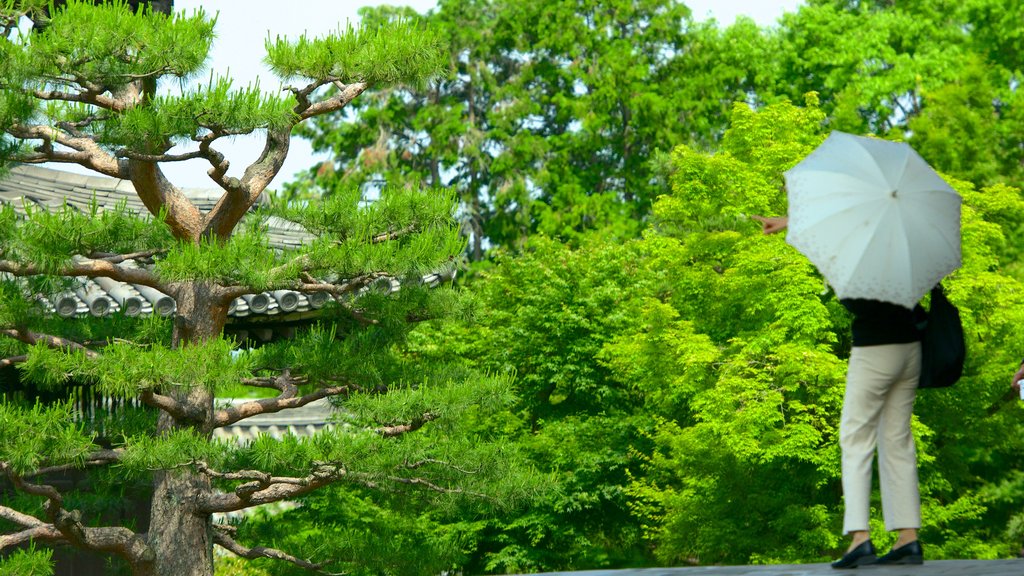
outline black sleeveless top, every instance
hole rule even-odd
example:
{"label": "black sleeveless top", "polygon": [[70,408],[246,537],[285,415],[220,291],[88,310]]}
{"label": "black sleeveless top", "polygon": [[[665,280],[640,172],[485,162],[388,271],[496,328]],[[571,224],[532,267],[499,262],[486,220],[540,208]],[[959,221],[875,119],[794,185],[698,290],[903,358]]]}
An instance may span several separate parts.
{"label": "black sleeveless top", "polygon": [[919,341],[921,337],[919,325],[925,321],[926,313],[919,304],[912,310],[896,304],[868,299],[843,299],[839,301],[853,314],[852,331],[852,346],[867,346],[908,343]]}

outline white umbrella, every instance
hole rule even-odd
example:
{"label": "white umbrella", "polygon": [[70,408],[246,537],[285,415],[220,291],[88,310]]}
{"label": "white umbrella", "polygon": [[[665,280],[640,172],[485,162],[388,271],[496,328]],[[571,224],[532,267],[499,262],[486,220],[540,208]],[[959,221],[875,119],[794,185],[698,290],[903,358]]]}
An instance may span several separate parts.
{"label": "white umbrella", "polygon": [[885,301],[911,308],[937,283],[960,265],[960,196],[908,145],[834,131],[818,148],[785,174],[789,205],[787,241],[810,259],[841,298],[861,298]]}

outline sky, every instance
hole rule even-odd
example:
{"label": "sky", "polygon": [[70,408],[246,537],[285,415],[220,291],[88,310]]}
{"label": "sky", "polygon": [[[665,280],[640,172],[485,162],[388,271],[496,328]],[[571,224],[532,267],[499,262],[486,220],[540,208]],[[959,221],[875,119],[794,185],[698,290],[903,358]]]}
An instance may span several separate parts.
{"label": "sky", "polygon": [[[282,83],[262,65],[265,41],[269,34],[295,38],[304,33],[311,36],[325,35],[338,29],[348,21],[358,23],[357,9],[363,6],[383,4],[407,5],[422,13],[436,6],[436,0],[293,0],[293,10],[284,10],[290,3],[271,0],[175,0],[175,10],[190,14],[200,7],[209,14],[217,14],[216,37],[209,62],[211,70],[217,75],[229,74],[238,88],[258,80],[263,91],[279,91]],[[683,0],[698,21],[714,17],[723,26],[733,23],[738,15],[747,15],[761,25],[771,25],[785,12],[794,10],[803,2],[796,0]],[[257,159],[262,149],[261,139],[254,137],[240,137],[229,143],[220,143],[217,147],[232,164],[227,174],[238,177],[246,165]],[[164,171],[172,182],[180,187],[212,188],[215,184],[205,175],[209,165],[201,159],[164,165]],[[270,185],[271,189],[279,188],[295,174],[327,157],[314,155],[310,145],[302,138],[293,138],[289,156],[282,170]],[[66,165],[53,168],[69,169]]]}

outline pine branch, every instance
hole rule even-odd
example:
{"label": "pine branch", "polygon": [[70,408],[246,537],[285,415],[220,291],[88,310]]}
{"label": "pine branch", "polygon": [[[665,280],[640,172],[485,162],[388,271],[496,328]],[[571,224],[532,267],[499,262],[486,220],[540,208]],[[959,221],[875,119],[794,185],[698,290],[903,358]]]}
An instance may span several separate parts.
{"label": "pine branch", "polygon": [[27,361],[27,355],[18,355],[0,359],[0,368],[11,366],[15,364],[20,363]]}
{"label": "pine branch", "polygon": [[21,475],[24,478],[26,478],[78,469],[84,466],[93,466],[104,465],[120,461],[124,451],[123,449],[105,449],[96,451],[88,455],[82,463],[71,463],[40,468]]}
{"label": "pine branch", "polygon": [[230,166],[230,162],[224,157],[224,155],[211,146],[218,138],[232,134],[236,131],[226,130],[213,131],[200,139],[200,150],[211,165],[207,173],[210,178],[228,193],[235,194],[240,194],[240,183],[237,178],[229,177],[226,174]]}
{"label": "pine branch", "polygon": [[405,477],[389,476],[388,480],[398,483],[412,485],[416,485],[423,486],[433,491],[446,494],[463,494],[481,498],[493,500],[493,497],[482,493],[475,492],[471,492],[460,489],[445,488],[435,484],[423,478],[414,477],[410,478]]}
{"label": "pine branch", "polygon": [[216,472],[200,461],[198,468],[200,472],[214,478],[245,480],[251,480],[236,487],[233,493],[209,493],[200,497],[197,503],[197,510],[206,513],[231,512],[251,507],[295,498],[342,479],[347,475],[347,470],[341,467],[328,464],[318,465],[311,475],[303,477],[275,477],[259,471],[244,471],[228,473]]}
{"label": "pine branch", "polygon": [[[241,383],[246,386],[265,388],[272,388],[284,392],[286,384],[277,377],[254,377],[252,378],[241,379]],[[290,382],[302,384],[307,382],[306,377],[291,377]],[[267,367],[260,370],[270,370]],[[288,369],[279,371],[283,372]]]}
{"label": "pine branch", "polygon": [[201,421],[203,416],[201,410],[189,411],[186,405],[169,396],[159,394],[152,390],[143,390],[139,397],[140,401],[149,406],[157,408],[165,412],[171,416],[177,421]]}
{"label": "pine branch", "polygon": [[87,348],[83,344],[66,339],[50,335],[28,331],[23,329],[0,329],[0,334],[20,341],[32,345],[42,343],[51,348],[75,351],[82,351],[89,358],[97,358],[100,354]]}
{"label": "pine branch", "polygon": [[[339,82],[333,82],[338,89],[338,93],[328,99],[312,104],[308,99],[308,94],[312,92],[310,86],[318,87],[326,82],[309,85],[302,91],[292,90],[299,102],[293,110],[299,117],[300,121],[339,110],[345,107],[353,100],[369,88],[369,84],[365,82],[358,82],[346,85]],[[310,90],[305,94],[306,98],[300,98],[300,94],[306,90]]]}
{"label": "pine branch", "polygon": [[24,514],[0,504],[0,518],[26,528],[22,530],[11,534],[0,534],[0,551],[10,547],[33,541],[55,543],[65,543],[66,539],[57,528],[32,516]]}
{"label": "pine branch", "polygon": [[376,244],[397,239],[410,234],[417,230],[417,224],[411,224],[403,228],[390,232],[380,234],[371,238],[371,243]]}
{"label": "pine branch", "polygon": [[293,384],[289,384],[284,388],[279,388],[283,392],[275,398],[255,400],[217,411],[213,416],[213,427],[218,428],[231,425],[241,420],[255,415],[275,413],[289,409],[301,407],[320,399],[332,396],[343,395],[348,395],[351,390],[349,386],[342,386],[322,388],[312,393],[297,397],[297,387]]}
{"label": "pine branch", "polygon": [[224,177],[221,169],[216,164],[210,174],[227,192],[207,215],[204,221],[203,234],[220,238],[228,237],[238,222],[279,172],[289,151],[291,131],[296,124],[312,117],[333,112],[342,109],[369,87],[369,83],[361,82],[340,86],[339,92],[331,98],[315,103],[310,102],[308,96],[326,81],[311,84],[302,90],[293,91],[298,102],[292,110],[296,115],[292,121],[282,126],[268,127],[263,151],[258,159],[245,169],[242,177],[237,183]]}
{"label": "pine branch", "polygon": [[[104,277],[127,283],[145,285],[167,293],[170,289],[161,283],[154,274],[147,270],[140,268],[122,268],[114,262],[103,260],[82,259],[64,266],[56,271],[57,276],[82,276],[91,278]],[[24,264],[6,260],[0,260],[0,272],[5,272],[17,276],[26,276],[41,275],[48,272],[37,265],[32,263]]]}
{"label": "pine branch", "polygon": [[232,536],[236,531],[234,527],[221,524],[213,524],[213,531],[214,543],[242,558],[248,559],[265,558],[279,560],[291,563],[308,570],[313,570],[323,574],[332,574],[321,570],[325,563],[314,563],[295,557],[277,549],[258,546],[247,548],[235,541]]}
{"label": "pine branch", "polygon": [[356,291],[380,279],[390,277],[386,272],[374,272],[372,273],[364,274],[355,278],[347,280],[340,284],[322,283],[324,282],[315,283],[303,282],[296,285],[296,289],[306,292],[314,292],[321,291],[331,293],[332,295],[339,296]]}
{"label": "pine branch", "polygon": [[[390,277],[386,272],[372,272],[337,284],[322,282],[296,281],[287,281],[264,289],[270,291],[277,289],[290,289],[306,293],[323,292],[338,296],[354,292],[380,279]],[[235,285],[223,287],[223,296],[229,300],[253,292],[252,287]],[[308,264],[308,259],[303,255],[297,257],[292,263],[279,266],[269,270],[268,275],[272,277],[283,272],[290,266],[298,262],[302,264]]]}
{"label": "pine branch", "polygon": [[[422,486],[433,491],[445,494],[461,494],[494,501],[494,497],[482,493],[466,491],[461,489],[448,488],[442,487],[423,478],[411,477],[388,476],[386,479],[396,483],[409,485]],[[381,489],[380,484],[372,480],[365,474],[351,474],[352,480],[368,488],[375,490]]]}
{"label": "pine branch", "polygon": [[407,469],[416,469],[428,465],[439,465],[467,475],[479,474],[479,471],[473,471],[464,469],[447,462],[435,459],[428,458],[414,462],[407,462],[402,466]]}
{"label": "pine branch", "polygon": [[25,481],[22,477],[13,470],[7,462],[0,461],[0,473],[5,474],[12,483],[15,489],[24,493],[43,497],[47,499],[45,508],[52,522],[56,520],[58,513],[62,508],[63,504],[63,496],[52,486],[44,484],[37,484]]}
{"label": "pine branch", "polygon": [[124,527],[88,527],[84,525],[79,510],[70,511],[63,509],[63,497],[53,486],[28,482],[14,472],[6,462],[0,461],[0,471],[8,477],[18,491],[47,498],[45,509],[52,522],[47,523],[0,505],[0,516],[28,528],[20,532],[0,537],[0,549],[30,539],[52,542],[66,542],[78,547],[96,551],[113,553],[122,557],[135,567],[152,561],[149,547],[141,536]]}
{"label": "pine branch", "polygon": [[[328,464],[320,464],[308,477],[275,477],[267,473],[259,471],[217,472],[201,462],[196,464],[200,472],[214,478],[226,480],[248,480],[235,488],[233,493],[209,493],[199,499],[198,511],[209,513],[232,512],[255,506],[296,498],[322,487],[346,478],[372,489],[380,489],[379,484],[370,475],[363,473],[350,473],[342,467]],[[493,498],[485,494],[440,486],[424,478],[414,477],[387,476],[387,480],[401,484],[420,486],[443,494],[461,494],[493,500]]]}
{"label": "pine branch", "polygon": [[[128,175],[127,168],[89,137],[74,137],[63,131],[48,126],[15,124],[6,129],[7,133],[16,138],[30,140],[41,140],[42,144],[35,148],[36,154],[25,156],[15,156],[15,160],[31,163],[52,162],[74,163],[111,177],[122,179],[126,179]],[[76,151],[70,153],[56,150],[52,147],[54,142]]]}
{"label": "pine branch", "polygon": [[57,127],[77,138],[88,138],[89,135],[79,130],[81,128],[91,126],[93,122],[109,120],[109,118],[104,116],[93,114],[76,121],[70,121],[66,120],[56,122]]}
{"label": "pine branch", "polygon": [[438,418],[439,416],[428,411],[421,416],[415,418],[407,424],[388,426],[376,429],[376,432],[387,438],[392,437],[396,437],[420,429],[427,423]]}
{"label": "pine branch", "polygon": [[74,102],[88,104],[111,111],[120,112],[126,109],[125,103],[115,98],[99,93],[92,91],[88,91],[81,93],[76,93],[57,91],[50,91],[36,90],[31,92],[32,96],[40,100]]}
{"label": "pine branch", "polygon": [[119,264],[127,260],[144,260],[151,259],[153,256],[166,253],[167,249],[152,249],[133,253],[119,254],[96,252],[91,253],[88,257],[94,260],[102,260],[114,264]]}
{"label": "pine branch", "polygon": [[182,154],[146,154],[133,151],[126,148],[117,149],[116,155],[121,158],[153,163],[160,162],[179,162],[206,157],[201,151],[194,151]]}

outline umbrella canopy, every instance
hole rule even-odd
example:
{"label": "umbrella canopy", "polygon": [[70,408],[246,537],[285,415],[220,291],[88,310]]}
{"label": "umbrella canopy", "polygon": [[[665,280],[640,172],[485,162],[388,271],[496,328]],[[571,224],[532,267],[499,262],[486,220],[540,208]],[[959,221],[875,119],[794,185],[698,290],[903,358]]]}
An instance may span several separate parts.
{"label": "umbrella canopy", "polygon": [[789,207],[787,241],[810,259],[841,298],[861,298],[885,301],[911,308],[937,283],[960,265],[960,197],[909,145],[835,131],[805,159],[785,173]]}

